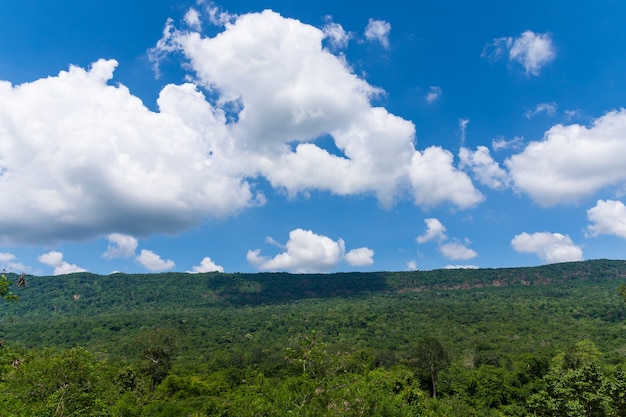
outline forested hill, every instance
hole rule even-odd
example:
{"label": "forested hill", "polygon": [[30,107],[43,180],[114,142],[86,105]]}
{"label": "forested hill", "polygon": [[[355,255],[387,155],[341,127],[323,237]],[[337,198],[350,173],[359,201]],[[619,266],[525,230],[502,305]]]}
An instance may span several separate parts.
{"label": "forested hill", "polygon": [[78,273],[56,276],[27,276],[28,285],[18,289],[20,303],[0,303],[0,311],[23,315],[47,313],[68,314],[78,313],[85,308],[91,313],[102,313],[110,310],[139,311],[151,307],[169,307],[234,306],[288,303],[307,298],[351,297],[376,293],[391,293],[473,289],[477,288],[509,286],[529,286],[553,284],[615,281],[626,280],[626,261],[610,260],[592,260],[535,267],[490,269],[446,269],[429,271],[314,274],[263,273],[255,274],[239,274],[212,273],[194,274],[182,273],[97,275],[88,273]]}

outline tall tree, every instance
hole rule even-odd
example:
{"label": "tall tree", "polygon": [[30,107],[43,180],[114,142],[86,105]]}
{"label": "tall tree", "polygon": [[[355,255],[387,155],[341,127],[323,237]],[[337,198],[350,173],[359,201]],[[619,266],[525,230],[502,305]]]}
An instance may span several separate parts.
{"label": "tall tree", "polygon": [[140,334],[135,338],[134,343],[142,357],[143,370],[151,380],[151,392],[154,393],[155,387],[161,383],[168,374],[171,368],[173,358],[178,350],[178,336],[175,331],[167,329],[155,329],[157,330],[146,331]]}
{"label": "tall tree", "polygon": [[430,381],[431,394],[433,398],[436,398],[437,392],[437,377],[439,372],[447,368],[450,363],[450,358],[447,352],[439,340],[434,337],[427,337],[422,339],[417,343],[414,361],[419,372],[428,374]]}

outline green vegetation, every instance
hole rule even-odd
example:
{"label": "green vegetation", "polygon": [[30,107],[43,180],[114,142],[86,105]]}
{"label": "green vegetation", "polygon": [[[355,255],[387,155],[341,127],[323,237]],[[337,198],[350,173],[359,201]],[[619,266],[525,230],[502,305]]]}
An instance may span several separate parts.
{"label": "green vegetation", "polygon": [[[622,284],[626,281],[626,262],[600,260],[529,268],[326,274],[192,274],[98,275],[83,273],[52,277],[28,277],[28,285],[19,288],[20,302],[0,304],[0,337],[7,342],[0,350],[0,416],[417,416],[626,416],[626,306]],[[9,283],[20,278],[6,273],[3,297],[9,293]]]}

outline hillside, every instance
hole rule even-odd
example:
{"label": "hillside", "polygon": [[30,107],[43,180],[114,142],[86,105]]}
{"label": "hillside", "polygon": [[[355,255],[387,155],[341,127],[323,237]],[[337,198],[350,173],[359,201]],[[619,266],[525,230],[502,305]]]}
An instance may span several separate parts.
{"label": "hillside", "polygon": [[155,306],[172,307],[234,306],[288,303],[303,299],[364,296],[370,294],[470,289],[518,285],[529,286],[593,282],[616,282],[626,279],[626,261],[608,260],[592,260],[535,267],[491,269],[446,269],[430,271],[315,274],[263,273],[255,274],[240,274],[210,273],[194,274],[182,273],[97,275],[88,273],[78,273],[55,276],[27,276],[28,286],[19,290],[20,303],[8,304],[0,306],[3,315],[32,315],[102,313],[122,308],[126,311],[141,311]]}
{"label": "hillside", "polygon": [[[256,332],[269,342],[284,340],[306,329],[317,329],[330,336],[343,335],[337,342],[358,343],[369,346],[402,349],[424,334],[435,334],[458,345],[459,349],[476,343],[475,338],[466,336],[481,328],[480,340],[501,340],[503,328],[510,328],[531,340],[541,336],[549,341],[536,341],[547,346],[560,345],[559,340],[568,340],[598,333],[598,343],[603,344],[624,318],[624,305],[616,290],[626,278],[626,261],[596,260],[525,268],[448,270],[401,272],[314,274],[265,273],[259,274],[194,274],[176,273],[128,275],[124,274],[100,275],[81,273],[58,276],[27,277],[28,287],[19,288],[20,302],[0,304],[0,330],[3,338],[32,346],[54,345],[68,347],[78,344],[116,351],[128,336],[141,329],[159,324],[178,327],[184,322],[190,335],[212,334],[203,348]],[[387,329],[394,329],[394,333],[378,339]],[[213,320],[204,320],[208,314]]]}
{"label": "hillside", "polygon": [[[527,415],[526,397],[545,387],[549,360],[582,344],[583,357],[596,356],[605,367],[624,364],[626,356],[626,305],[617,290],[626,280],[626,261],[596,260],[528,268],[321,274],[264,273],[260,274],[116,274],[105,276],[83,273],[60,276],[27,277],[28,286],[16,289],[20,296],[19,302],[0,304],[0,336],[10,347],[32,358],[48,358],[48,347],[65,355],[78,345],[96,353],[114,373],[136,368],[143,358],[137,356],[137,337],[162,331],[175,336],[178,347],[169,376],[155,401],[145,388],[132,391],[141,399],[142,415],[184,415],[181,410],[204,410],[200,415],[258,415],[258,409],[274,409],[275,387],[281,387],[282,408],[296,412],[293,403],[300,396],[306,407],[294,415],[353,415],[322,412],[334,400],[317,397],[321,386],[331,385],[338,398],[355,398],[343,388],[360,381],[368,388],[367,378],[401,378],[392,384],[415,384],[411,362],[419,342],[431,337],[442,343],[452,360],[439,385],[443,403],[417,401],[439,416]],[[321,378],[292,365],[294,353],[307,363],[320,360],[328,373],[334,365],[346,370]],[[232,414],[213,414],[208,403],[234,410]],[[250,397],[264,406],[242,414],[241,407],[255,404]],[[379,404],[381,392],[371,392],[369,401]],[[412,402],[393,395],[387,398],[408,406]],[[422,390],[428,391],[428,378],[419,377]],[[620,384],[621,379],[607,370],[606,376]],[[177,411],[158,413],[165,404]],[[117,389],[109,383],[106,389]]]}

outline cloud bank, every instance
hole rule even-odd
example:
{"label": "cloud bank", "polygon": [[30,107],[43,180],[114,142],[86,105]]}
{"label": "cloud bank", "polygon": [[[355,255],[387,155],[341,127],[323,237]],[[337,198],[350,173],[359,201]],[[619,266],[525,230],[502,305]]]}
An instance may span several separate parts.
{"label": "cloud bank", "polygon": [[[160,233],[176,233],[213,218],[236,215],[245,209],[264,204],[266,197],[253,185],[256,178],[265,177],[276,190],[292,195],[318,190],[340,195],[374,195],[383,206],[391,206],[397,199],[411,196],[417,205],[428,207],[446,203],[461,209],[476,205],[484,198],[467,175],[456,167],[451,153],[439,147],[416,150],[414,124],[370,103],[372,98],[383,92],[352,73],[343,56],[336,56],[323,46],[326,38],[341,43],[348,36],[336,26],[319,29],[269,11],[232,16],[210,9],[187,12],[183,29],[167,22],[163,37],[150,54],[157,60],[171,54],[182,54],[192,83],[164,86],[157,101],[158,111],[151,111],[123,85],[114,82],[115,60],[98,60],[87,69],[74,66],[55,75],[18,85],[0,81],[0,194],[12,196],[12,204],[0,206],[0,244],[51,244],[65,240],[83,240],[117,233],[139,237]],[[381,21],[370,21],[368,34],[385,45],[390,26]],[[222,32],[212,38],[201,35],[202,19],[225,25]],[[318,138],[330,135],[341,154],[334,154],[316,144]],[[106,257],[123,256],[126,243],[113,241]]]}

